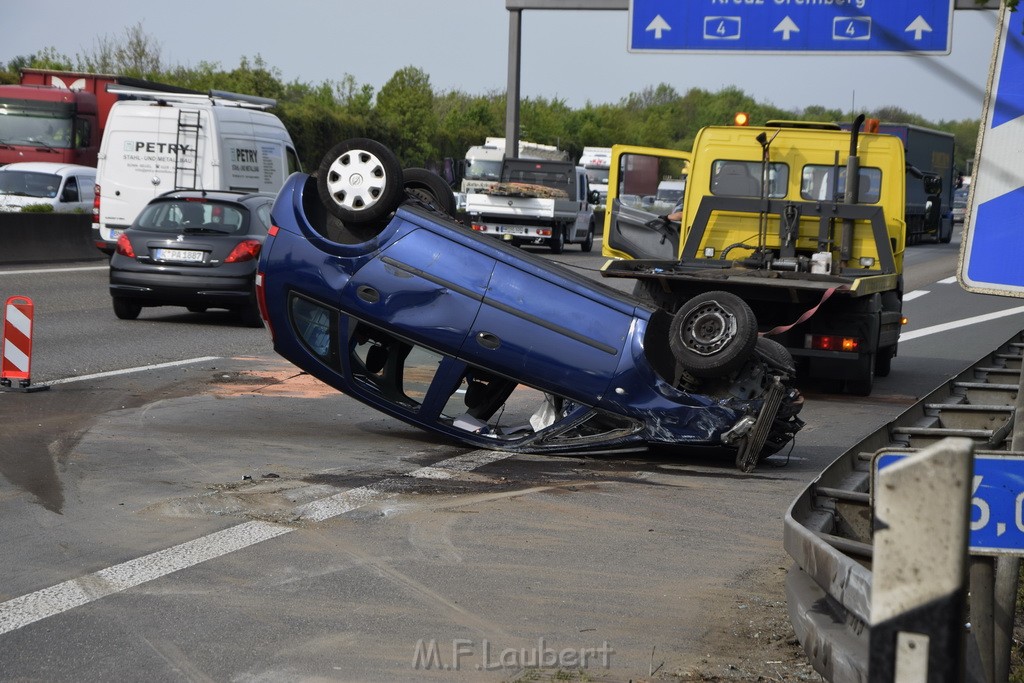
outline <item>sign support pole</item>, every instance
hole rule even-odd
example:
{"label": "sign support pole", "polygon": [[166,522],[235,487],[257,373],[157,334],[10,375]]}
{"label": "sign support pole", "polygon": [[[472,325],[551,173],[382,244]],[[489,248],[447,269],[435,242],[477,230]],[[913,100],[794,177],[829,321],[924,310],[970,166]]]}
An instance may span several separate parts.
{"label": "sign support pole", "polygon": [[868,678],[874,683],[902,683],[906,682],[955,683],[962,680],[965,668],[963,620],[967,594],[967,559],[973,442],[965,438],[948,438],[879,470],[874,485],[874,524]]}
{"label": "sign support pole", "polygon": [[[994,661],[993,670],[995,681],[1000,682],[1009,680],[1013,632],[1021,561],[1019,556],[999,556],[996,560],[995,574],[994,637],[993,643]],[[1010,449],[1016,453],[1024,449],[1024,419],[1017,420],[1016,415],[1024,415],[1024,367],[1022,370],[1014,406],[1014,421]]]}

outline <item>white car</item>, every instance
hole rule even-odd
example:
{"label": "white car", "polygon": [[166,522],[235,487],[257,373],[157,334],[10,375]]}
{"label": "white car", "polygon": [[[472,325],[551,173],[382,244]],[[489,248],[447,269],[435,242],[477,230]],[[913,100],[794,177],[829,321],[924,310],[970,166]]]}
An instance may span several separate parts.
{"label": "white car", "polygon": [[88,166],[49,162],[19,162],[0,167],[0,211],[9,212],[21,211],[25,206],[49,205],[55,213],[88,213],[92,212],[96,178],[96,169]]}

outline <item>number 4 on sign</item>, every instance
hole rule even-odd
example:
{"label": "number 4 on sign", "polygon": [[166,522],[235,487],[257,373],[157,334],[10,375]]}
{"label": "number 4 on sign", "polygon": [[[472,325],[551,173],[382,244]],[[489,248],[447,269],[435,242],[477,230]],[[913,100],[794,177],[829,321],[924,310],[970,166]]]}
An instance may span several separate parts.
{"label": "number 4 on sign", "polygon": [[716,40],[738,40],[741,35],[741,17],[717,16],[705,17],[704,28],[704,38]]}

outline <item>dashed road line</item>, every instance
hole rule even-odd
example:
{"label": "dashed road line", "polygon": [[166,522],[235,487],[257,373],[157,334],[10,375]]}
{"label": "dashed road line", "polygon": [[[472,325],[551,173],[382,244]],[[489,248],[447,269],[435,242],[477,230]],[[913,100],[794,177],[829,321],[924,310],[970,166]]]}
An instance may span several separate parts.
{"label": "dashed road line", "polygon": [[222,357],[208,356],[149,365],[86,375],[76,376],[46,382],[43,384],[52,385],[57,385],[97,379],[153,370],[218,360]]}
{"label": "dashed road line", "polygon": [[82,271],[109,270],[109,265],[105,264],[101,266],[69,267],[67,268],[49,268],[33,269],[11,270],[0,270],[0,276],[7,275],[44,274],[60,273]]}

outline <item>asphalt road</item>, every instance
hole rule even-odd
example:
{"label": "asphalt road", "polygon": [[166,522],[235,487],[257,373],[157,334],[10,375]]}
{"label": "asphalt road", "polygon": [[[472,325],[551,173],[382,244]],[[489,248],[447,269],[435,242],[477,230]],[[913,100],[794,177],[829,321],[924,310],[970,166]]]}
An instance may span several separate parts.
{"label": "asphalt road", "polygon": [[[33,383],[53,383],[48,391],[0,395],[0,680],[107,680],[513,680],[539,663],[546,673],[584,668],[589,680],[679,679],[693,671],[717,675],[741,643],[751,606],[784,602],[782,576],[789,562],[782,548],[782,515],[800,489],[846,448],[1024,327],[1020,313],[957,326],[958,322],[1017,307],[1017,300],[967,294],[949,280],[955,271],[958,243],[919,246],[907,253],[908,333],[889,377],[879,379],[870,398],[807,393],[804,428],[793,447],[747,475],[727,463],[680,453],[672,459],[515,457],[454,447],[370,410],[317,383],[273,355],[268,333],[244,327],[226,313],[191,314],[175,309],[147,309],[138,321],[119,321],[111,311],[104,270],[96,266],[0,269],[0,296],[29,295],[35,304]],[[603,260],[570,247],[557,259],[572,267],[595,270]]]}

